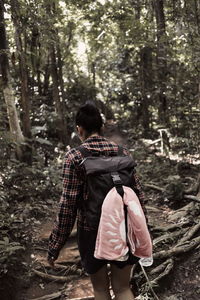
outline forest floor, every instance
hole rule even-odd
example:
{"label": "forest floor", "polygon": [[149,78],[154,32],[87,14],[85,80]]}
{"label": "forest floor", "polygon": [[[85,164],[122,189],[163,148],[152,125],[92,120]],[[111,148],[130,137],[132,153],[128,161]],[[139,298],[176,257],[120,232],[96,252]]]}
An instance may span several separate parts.
{"label": "forest floor", "polygon": [[[48,240],[57,210],[57,205],[56,201],[47,200],[48,210],[47,216],[40,214],[34,216],[34,222],[25,228],[25,234],[30,238],[25,252],[23,252],[21,259],[25,268],[20,270],[17,269],[10,282],[4,283],[7,289],[12,289],[12,293],[4,290],[2,296],[0,291],[1,300],[62,299],[69,299],[93,296],[92,289],[88,276],[84,274],[79,263],[79,256],[76,241],[75,229],[60,254],[55,270],[49,270],[46,260]],[[175,222],[170,220],[170,217],[181,203],[170,205],[169,201],[163,193],[144,186],[147,183],[157,183],[158,186],[165,186],[167,177],[176,176],[181,167],[177,168],[177,162],[171,163],[169,159],[152,151],[141,150],[141,144],[130,145],[130,141],[125,138],[125,135],[119,133],[115,126],[110,126],[107,131],[107,136],[118,143],[122,143],[134,148],[134,156],[138,163],[138,171],[145,189],[146,196],[148,200],[147,207],[150,225],[164,228]],[[179,255],[175,260],[174,268],[167,277],[160,281],[159,288],[155,289],[157,295],[160,300],[200,300],[200,246],[193,250],[184,254]],[[199,171],[199,165],[188,163],[181,172],[184,178],[189,177],[195,179]],[[138,274],[141,273],[139,265],[135,270],[132,281],[138,282]],[[137,298],[147,300],[152,299],[151,292],[144,298]],[[137,296],[140,287],[134,284],[134,289]],[[52,276],[59,276],[57,279]],[[147,275],[149,269],[146,268]],[[42,273],[42,277],[38,271]],[[46,209],[41,207],[39,209]],[[47,297],[44,296],[51,295]]]}

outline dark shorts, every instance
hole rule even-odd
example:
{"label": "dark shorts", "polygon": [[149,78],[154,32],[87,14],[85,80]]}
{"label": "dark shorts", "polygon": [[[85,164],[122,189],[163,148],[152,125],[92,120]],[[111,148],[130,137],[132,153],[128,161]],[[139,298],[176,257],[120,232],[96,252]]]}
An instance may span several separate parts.
{"label": "dark shorts", "polygon": [[132,265],[137,263],[140,259],[129,253],[129,258],[125,261],[114,261],[95,259],[94,254],[96,238],[97,233],[94,231],[86,231],[81,228],[78,228],[78,246],[81,258],[82,265],[85,270],[88,274],[93,274],[95,273],[105,265],[108,264],[115,264],[117,267],[122,268],[128,265]]}

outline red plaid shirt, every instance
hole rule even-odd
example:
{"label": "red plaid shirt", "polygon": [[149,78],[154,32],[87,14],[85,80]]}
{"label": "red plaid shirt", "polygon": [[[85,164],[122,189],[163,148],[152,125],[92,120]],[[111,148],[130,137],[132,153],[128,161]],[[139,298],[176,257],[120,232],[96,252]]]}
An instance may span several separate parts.
{"label": "red plaid shirt", "polygon": [[[83,157],[79,150],[74,148],[67,152],[65,158],[63,169],[63,189],[61,197],[59,204],[59,209],[57,217],[54,223],[54,227],[50,236],[49,241],[48,258],[57,259],[60,250],[65,243],[71,232],[73,228],[76,219],[77,217],[77,226],[84,228],[84,230],[93,230],[87,224],[86,218],[84,212],[84,210],[80,208],[80,203],[87,200],[88,196],[85,180],[84,169],[80,164],[83,160]],[[114,143],[107,140],[106,138],[97,135],[89,138],[82,144],[86,148],[91,151],[100,151],[102,155],[115,155],[118,151],[118,146]],[[144,204],[144,195],[138,178],[135,173],[133,178],[135,191],[141,203],[144,213],[147,218],[146,210]],[[124,149],[124,153],[128,155],[128,151]]]}

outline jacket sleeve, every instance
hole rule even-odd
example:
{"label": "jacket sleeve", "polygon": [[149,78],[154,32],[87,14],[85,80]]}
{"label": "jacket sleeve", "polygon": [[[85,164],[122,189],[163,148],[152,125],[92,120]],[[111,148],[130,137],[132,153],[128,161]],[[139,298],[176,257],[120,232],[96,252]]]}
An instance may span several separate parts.
{"label": "jacket sleeve", "polygon": [[73,159],[73,155],[70,150],[66,155],[63,168],[63,187],[62,194],[60,199],[57,217],[54,223],[53,229],[49,239],[48,258],[56,260],[59,254],[59,252],[63,245],[64,245],[72,230],[76,219],[77,211],[77,205],[79,198],[81,194],[81,189],[82,183],[80,179],[77,175],[77,173]]}

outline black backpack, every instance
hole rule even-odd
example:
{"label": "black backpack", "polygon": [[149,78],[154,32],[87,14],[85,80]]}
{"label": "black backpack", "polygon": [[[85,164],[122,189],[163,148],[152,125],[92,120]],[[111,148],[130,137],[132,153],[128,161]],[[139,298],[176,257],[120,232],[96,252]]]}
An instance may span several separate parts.
{"label": "black backpack", "polygon": [[[122,146],[118,146],[118,153],[114,156],[103,156],[98,152],[91,152],[83,146],[79,146],[78,149],[81,153],[84,158],[81,164],[84,166],[86,174],[86,181],[89,198],[84,203],[85,212],[88,225],[95,229],[98,229],[98,227],[101,215],[101,208],[104,200],[109,191],[115,186],[117,191],[123,199],[124,190],[123,192],[123,186],[129,187],[133,189],[133,183],[134,185],[133,176],[135,169],[136,164],[130,155],[124,155]],[[124,205],[125,215],[126,217],[127,211],[126,206]]]}

